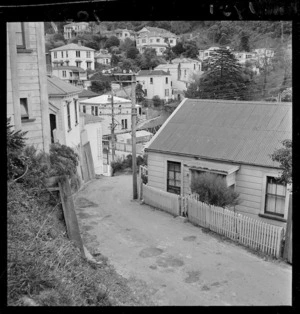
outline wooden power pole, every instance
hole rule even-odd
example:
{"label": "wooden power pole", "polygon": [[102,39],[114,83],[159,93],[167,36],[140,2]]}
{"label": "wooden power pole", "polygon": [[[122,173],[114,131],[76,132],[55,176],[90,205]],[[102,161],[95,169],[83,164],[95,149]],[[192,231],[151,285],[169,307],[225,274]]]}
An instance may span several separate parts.
{"label": "wooden power pole", "polygon": [[132,76],[132,163],[133,183],[133,199],[137,199],[138,198],[137,191],[137,174],[136,153],[136,120],[137,116],[136,101],[136,78],[134,73]]}
{"label": "wooden power pole", "polygon": [[112,105],[111,114],[112,119],[111,128],[111,145],[112,157],[112,161],[114,161],[115,149],[114,132],[115,125],[114,124],[114,110],[113,93],[113,88],[111,88],[111,107]]}

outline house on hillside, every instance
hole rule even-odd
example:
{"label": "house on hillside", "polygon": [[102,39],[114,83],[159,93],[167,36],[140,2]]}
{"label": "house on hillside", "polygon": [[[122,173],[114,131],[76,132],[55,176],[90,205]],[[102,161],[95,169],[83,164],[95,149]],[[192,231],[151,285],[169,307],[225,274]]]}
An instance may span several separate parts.
{"label": "house on hillside", "polygon": [[124,41],[127,37],[128,38],[134,41],[136,36],[134,31],[133,30],[123,29],[119,29],[119,28],[114,30],[108,31],[102,31],[101,34],[103,36],[109,37],[113,36],[117,37],[120,41]]}
{"label": "house on hillside", "polygon": [[144,97],[147,99],[151,99],[155,96],[159,96],[161,100],[167,101],[173,98],[172,91],[172,83],[171,76],[170,72],[166,72],[161,70],[141,70],[136,77],[137,82],[141,84],[144,92],[145,92]]}
{"label": "house on hillside", "polygon": [[138,33],[136,41],[136,46],[140,53],[144,53],[143,52],[146,48],[150,48],[155,49],[158,56],[164,55],[163,54],[166,48],[170,45],[170,47],[174,47],[177,43],[177,36],[174,34],[164,29],[155,27],[149,27],[147,26],[140,30]]}
{"label": "house on hillside", "polygon": [[100,64],[107,65],[111,66],[111,61],[112,55],[105,49],[100,49],[100,51],[95,53],[95,61]]}
{"label": "house on hillside", "polygon": [[79,67],[71,66],[57,66],[52,68],[52,75],[53,75],[67,82],[76,86],[84,88],[90,85],[90,83],[88,80],[87,76],[87,72],[83,69]]}
{"label": "house on hillside", "polygon": [[80,135],[79,112],[79,106],[78,95],[82,90],[54,76],[48,76],[47,79],[49,103],[50,122],[51,130],[51,143],[57,142],[79,150],[80,148]]}
{"label": "house on hillside", "polygon": [[[111,133],[112,113],[112,100],[111,95],[103,95],[91,98],[80,102],[80,111],[83,112],[84,107],[87,114],[98,116],[102,118],[102,131],[103,135],[107,135]],[[114,129],[115,133],[129,131],[131,128],[131,107],[132,105],[130,100],[113,96],[114,112],[114,122],[115,124]]]}
{"label": "house on hillside", "polygon": [[184,99],[151,140],[146,151],[148,155],[148,185],[171,193],[182,194],[191,194],[191,181],[203,172],[215,173],[226,179],[227,185],[240,194],[240,204],[235,206],[235,210],[246,215],[266,221],[275,225],[284,225],[286,221],[289,198],[287,187],[276,180],[282,171],[277,162],[273,162],[270,156],[276,149],[282,147],[281,141],[292,137],[292,103],[249,102],[243,101],[188,99]]}
{"label": "house on hillside", "polygon": [[70,39],[76,37],[77,35],[81,35],[86,32],[90,32],[91,30],[88,22],[77,22],[75,23],[71,23],[64,25],[64,38],[66,39]]}
{"label": "house on hillside", "polygon": [[11,119],[11,123],[15,130],[19,130],[28,132],[26,136],[28,145],[33,145],[38,149],[49,153],[49,147],[51,138],[50,135],[49,110],[47,87],[47,76],[45,52],[44,29],[44,22],[14,22],[6,24],[7,40],[7,60],[6,66],[7,72],[7,106],[6,104],[7,117]]}
{"label": "house on hillside", "polygon": [[72,66],[86,70],[88,69],[93,70],[95,69],[95,61],[94,56],[95,50],[88,47],[81,46],[81,41],[78,41],[78,44],[73,43],[69,44],[56,48],[50,50],[52,67],[63,66]]}
{"label": "house on hillside", "polygon": [[[85,100],[95,97],[100,96],[100,95],[88,89],[83,89],[79,94],[78,96],[79,100],[79,102]],[[83,107],[82,110],[83,113],[87,112],[85,111],[85,107]]]}

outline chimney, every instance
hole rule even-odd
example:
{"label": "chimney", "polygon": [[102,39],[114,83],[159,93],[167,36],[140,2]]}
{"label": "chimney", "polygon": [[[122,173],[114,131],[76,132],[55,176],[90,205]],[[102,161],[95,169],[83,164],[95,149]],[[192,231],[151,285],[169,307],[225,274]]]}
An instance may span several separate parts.
{"label": "chimney", "polygon": [[82,44],[81,40],[78,40],[78,45],[81,46],[82,46]]}

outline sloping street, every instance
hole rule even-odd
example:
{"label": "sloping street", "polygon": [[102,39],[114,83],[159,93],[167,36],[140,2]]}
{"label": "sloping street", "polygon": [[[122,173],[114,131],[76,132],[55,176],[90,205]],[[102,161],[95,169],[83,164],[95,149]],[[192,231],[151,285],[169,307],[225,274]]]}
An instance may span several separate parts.
{"label": "sloping street", "polygon": [[132,200],[132,175],[121,175],[113,177],[102,177],[89,183],[77,196],[75,202],[77,215],[84,243],[89,249],[100,253],[108,258],[108,262],[113,265],[118,273],[128,279],[129,286],[145,305],[291,305],[291,297],[292,269],[290,265],[277,261],[267,260],[250,252],[245,248],[208,233],[205,230],[184,222],[180,217],[175,218],[168,214]]}

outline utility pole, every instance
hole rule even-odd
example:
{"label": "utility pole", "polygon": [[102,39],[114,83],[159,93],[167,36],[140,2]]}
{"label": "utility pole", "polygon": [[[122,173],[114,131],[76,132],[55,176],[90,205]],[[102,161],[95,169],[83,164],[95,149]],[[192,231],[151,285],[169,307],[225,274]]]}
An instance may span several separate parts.
{"label": "utility pole", "polygon": [[137,175],[136,154],[136,120],[137,116],[136,101],[136,78],[134,73],[132,76],[132,163],[133,183],[133,199],[137,199],[138,198],[137,191]]}
{"label": "utility pole", "polygon": [[111,129],[111,145],[112,157],[112,161],[114,161],[115,149],[114,132],[114,110],[113,93],[113,89],[111,85],[111,104],[112,108],[111,113],[112,118]]}

